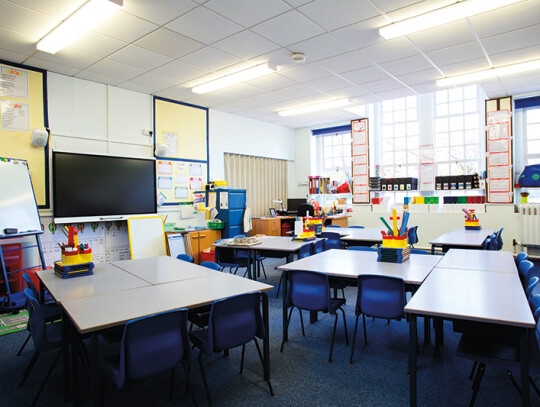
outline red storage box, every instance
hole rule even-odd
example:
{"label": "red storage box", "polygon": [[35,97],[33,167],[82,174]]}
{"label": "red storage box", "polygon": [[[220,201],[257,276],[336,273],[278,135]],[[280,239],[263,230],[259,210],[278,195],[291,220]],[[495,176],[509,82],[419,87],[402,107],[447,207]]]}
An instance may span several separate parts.
{"label": "red storage box", "polygon": [[206,261],[215,262],[215,253],[213,249],[209,248],[205,249],[200,252],[200,260],[201,262]]}

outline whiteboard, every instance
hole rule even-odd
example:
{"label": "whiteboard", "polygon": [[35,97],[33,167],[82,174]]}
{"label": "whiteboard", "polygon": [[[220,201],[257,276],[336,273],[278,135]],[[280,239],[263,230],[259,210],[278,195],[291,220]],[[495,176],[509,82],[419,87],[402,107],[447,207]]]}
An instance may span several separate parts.
{"label": "whiteboard", "polygon": [[31,232],[42,233],[42,228],[38,210],[26,160],[20,160],[6,159],[2,158],[0,162],[0,236],[5,236],[5,228],[17,228],[17,234],[9,236]]}
{"label": "whiteboard", "polygon": [[142,217],[130,218],[127,220],[131,257],[133,259],[145,258],[159,256],[166,256],[167,254],[163,221],[161,216],[152,216],[148,217]]}
{"label": "whiteboard", "polygon": [[170,256],[176,258],[180,254],[186,254],[186,247],[184,238],[184,234],[168,234],[167,237],[169,249]]}

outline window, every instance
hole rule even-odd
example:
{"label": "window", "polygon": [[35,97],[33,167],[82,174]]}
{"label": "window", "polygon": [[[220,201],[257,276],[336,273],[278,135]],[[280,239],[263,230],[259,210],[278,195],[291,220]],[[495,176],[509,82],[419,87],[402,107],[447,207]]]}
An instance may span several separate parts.
{"label": "window", "polygon": [[331,173],[341,171],[345,171],[350,173],[351,167],[351,136],[350,131],[332,134],[328,134],[320,136],[322,139],[322,159],[323,165],[322,172],[324,176],[330,176]]}
{"label": "window", "polygon": [[475,85],[438,91],[434,94],[434,141],[436,169],[436,174],[440,176],[451,175],[459,175],[477,173],[485,167],[483,151],[484,141],[484,114],[483,103],[484,99],[480,97],[478,87]]}
{"label": "window", "polygon": [[540,107],[533,108],[524,109],[523,137],[524,149],[524,165],[540,164]]}
{"label": "window", "polygon": [[418,156],[419,138],[418,107],[417,109],[418,100],[415,96],[386,101],[382,103],[381,149],[381,177],[418,177],[418,168],[419,160]]}

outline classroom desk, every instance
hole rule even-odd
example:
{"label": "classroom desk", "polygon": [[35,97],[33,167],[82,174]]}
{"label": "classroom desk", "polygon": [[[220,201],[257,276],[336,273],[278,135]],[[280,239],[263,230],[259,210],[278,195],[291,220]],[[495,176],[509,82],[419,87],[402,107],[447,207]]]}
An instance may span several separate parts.
{"label": "classroom desk", "polygon": [[[288,341],[287,314],[287,306],[286,299],[287,295],[288,271],[295,270],[305,270],[321,272],[333,277],[339,277],[356,281],[358,275],[370,274],[402,278],[406,284],[416,287],[422,283],[440,260],[441,256],[434,256],[411,254],[409,260],[403,263],[395,263],[377,262],[377,252],[369,252],[333,249],[277,267],[284,273],[283,284],[283,340]],[[311,320],[315,319],[313,314]]]}
{"label": "classroom desk", "polygon": [[[382,236],[381,231],[386,230],[383,228],[366,228],[362,229],[356,228],[342,228],[342,231],[344,234],[341,239],[344,242],[349,246],[371,246],[382,243]],[[326,231],[334,231],[334,229],[326,229]]]}
{"label": "classroom desk", "polygon": [[436,247],[441,247],[443,252],[447,251],[451,248],[476,249],[480,249],[484,241],[487,237],[495,232],[494,229],[488,228],[483,228],[479,230],[467,230],[463,227],[450,232],[443,234],[430,242],[432,254],[434,253]]}
{"label": "classroom desk", "polygon": [[[282,236],[282,225],[285,221],[291,223],[291,229],[294,230],[294,221],[296,220],[296,216],[276,216],[274,217],[268,216],[264,217],[252,218],[252,229],[249,231],[248,236],[253,236],[257,234],[263,234],[269,236]],[[346,228],[348,224],[348,218],[352,216],[347,214],[340,214],[338,215],[331,215],[326,218],[325,224],[330,225],[338,225]]]}
{"label": "classroom desk", "polygon": [[[91,371],[92,401],[94,405],[100,405],[101,399],[98,335],[103,329],[122,325],[131,319],[185,307],[190,308],[211,304],[213,301],[231,296],[257,291],[263,292],[263,319],[268,332],[263,342],[264,378],[270,379],[268,304],[266,291],[273,289],[272,286],[225,273],[214,272],[203,267],[175,259],[170,259],[177,263],[176,272],[183,275],[184,269],[190,278],[175,281],[152,284],[110,264],[98,265],[111,273],[119,273],[128,280],[136,279],[141,281],[141,286],[89,295],[80,296],[76,293],[72,295],[66,295],[66,299],[59,304],[79,334],[92,334],[91,345]],[[54,296],[69,290],[62,287],[63,283],[78,280],[90,280],[88,275],[68,280],[62,280],[56,277],[58,281],[52,284],[50,279],[41,280],[50,284],[47,287]],[[78,389],[78,359],[76,347],[72,346],[72,372],[73,388]],[[146,264],[150,269],[159,267],[164,262],[161,257],[146,259]],[[139,268],[126,263],[141,264],[136,260],[120,262],[123,267],[135,271]],[[201,270],[199,278],[192,278],[193,267]],[[73,404],[78,405],[77,392],[74,392]],[[81,281],[81,285],[89,284]],[[66,374],[70,369],[64,369]]]}
{"label": "classroom desk", "polygon": [[[468,270],[444,268],[437,266],[426,279],[405,307],[405,312],[409,314],[410,333],[409,350],[410,404],[413,407],[417,405],[417,341],[416,320],[417,316],[436,317],[449,320],[464,320],[518,327],[520,331],[520,346],[522,394],[522,400],[523,406],[530,406],[528,344],[528,338],[529,330],[535,327],[535,322],[530,309],[517,273],[466,269]],[[492,252],[485,252],[486,257]]]}
{"label": "classroom desk", "polygon": [[477,250],[455,249],[450,249],[438,264],[437,267],[445,268],[469,270],[492,271],[517,273],[517,269],[515,263],[512,253],[507,251],[489,251]]}

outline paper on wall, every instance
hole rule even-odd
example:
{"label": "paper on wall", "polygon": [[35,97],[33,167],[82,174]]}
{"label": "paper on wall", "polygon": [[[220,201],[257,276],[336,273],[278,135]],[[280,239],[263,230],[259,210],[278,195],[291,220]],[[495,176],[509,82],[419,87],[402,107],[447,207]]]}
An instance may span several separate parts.
{"label": "paper on wall", "polygon": [[201,176],[202,174],[202,165],[198,163],[192,163],[190,164],[189,173],[190,175]]}
{"label": "paper on wall", "polygon": [[506,151],[502,153],[491,153],[487,155],[488,161],[488,167],[492,166],[507,165],[509,164],[509,155]]}
{"label": "paper on wall", "polygon": [[163,189],[172,189],[173,185],[173,182],[172,177],[164,177],[160,176],[159,178],[158,176],[158,188]]}
{"label": "paper on wall", "polygon": [[188,197],[188,191],[187,187],[176,187],[175,190],[175,198],[178,199],[187,199]]}
{"label": "paper on wall", "polygon": [[163,144],[167,146],[168,154],[168,155],[176,157],[179,155],[178,143],[178,139],[179,137],[177,132],[167,131],[163,131]]}
{"label": "paper on wall", "polygon": [[175,182],[178,184],[186,184],[189,182],[189,178],[188,175],[184,174],[176,174],[175,178]]}
{"label": "paper on wall", "polygon": [[158,173],[163,174],[172,174],[172,164],[169,162],[162,161],[158,161]]}
{"label": "paper on wall", "polygon": [[202,179],[200,178],[191,178],[190,181],[190,189],[192,190],[196,190],[201,189],[202,185]]}

